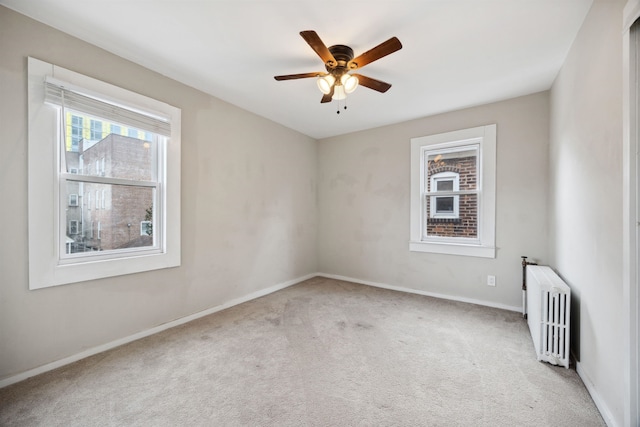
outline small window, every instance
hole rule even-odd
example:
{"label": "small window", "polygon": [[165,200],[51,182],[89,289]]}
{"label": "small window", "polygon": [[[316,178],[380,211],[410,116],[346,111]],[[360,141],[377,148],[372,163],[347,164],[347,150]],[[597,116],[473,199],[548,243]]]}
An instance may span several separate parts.
{"label": "small window", "polygon": [[96,190],[95,195],[95,207],[96,209],[100,209],[100,191],[98,190]]}
{"label": "small window", "polygon": [[90,139],[93,141],[98,141],[102,139],[102,122],[98,120],[90,120]]}
{"label": "small window", "polygon": [[429,192],[430,196],[430,218],[438,218],[459,219],[459,173],[455,172],[441,172],[431,175]]}
{"label": "small window", "polygon": [[143,236],[152,236],[152,222],[150,221],[141,221],[140,226],[140,235]]}
{"label": "small window", "polygon": [[495,197],[496,125],[489,125],[480,127],[411,139],[411,182],[410,251],[416,251],[495,258]]}
{"label": "small window", "polygon": [[83,137],[83,118],[75,115],[71,115],[71,130],[68,134],[69,141],[68,142],[72,152],[78,152],[79,145]]}
{"label": "small window", "polygon": [[69,194],[69,201],[68,205],[73,207],[77,207],[78,205],[78,195],[76,194]]}
{"label": "small window", "polygon": [[86,196],[87,197],[86,204],[88,210],[91,210],[91,192],[89,191]]}
{"label": "small window", "polygon": [[76,220],[71,220],[70,222],[69,220],[68,234],[70,235],[74,235],[79,234],[78,223],[78,221]]}
{"label": "small window", "polygon": [[110,133],[114,134],[119,135],[121,134],[122,128],[120,125],[112,124],[110,126]]}
{"label": "small window", "polygon": [[78,174],[78,168],[70,168],[69,171],[69,173],[74,174]]}

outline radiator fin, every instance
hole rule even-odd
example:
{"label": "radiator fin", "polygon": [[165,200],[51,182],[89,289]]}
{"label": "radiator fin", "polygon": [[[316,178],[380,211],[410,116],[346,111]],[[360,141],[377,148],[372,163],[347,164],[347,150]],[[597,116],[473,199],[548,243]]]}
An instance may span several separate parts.
{"label": "radiator fin", "polygon": [[571,298],[570,289],[550,267],[529,265],[527,269],[527,318],[538,360],[544,361],[569,368],[570,320],[570,304]]}

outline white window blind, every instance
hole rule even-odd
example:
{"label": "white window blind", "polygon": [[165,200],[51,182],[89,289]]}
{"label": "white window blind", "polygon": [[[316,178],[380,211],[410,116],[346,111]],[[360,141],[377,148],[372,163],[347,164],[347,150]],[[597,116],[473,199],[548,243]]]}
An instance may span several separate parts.
{"label": "white window blind", "polygon": [[84,94],[73,88],[73,86],[52,78],[47,78],[45,82],[45,102],[80,111],[106,119],[114,121],[121,124],[156,133],[167,137],[171,135],[171,126],[168,118],[157,116],[153,116],[119,105]]}

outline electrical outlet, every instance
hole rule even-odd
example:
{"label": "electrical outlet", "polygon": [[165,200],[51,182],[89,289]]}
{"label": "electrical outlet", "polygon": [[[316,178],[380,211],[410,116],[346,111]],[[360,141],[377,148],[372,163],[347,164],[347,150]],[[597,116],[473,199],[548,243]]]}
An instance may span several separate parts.
{"label": "electrical outlet", "polygon": [[496,277],[493,275],[488,275],[487,278],[487,285],[490,286],[495,287],[496,285]]}

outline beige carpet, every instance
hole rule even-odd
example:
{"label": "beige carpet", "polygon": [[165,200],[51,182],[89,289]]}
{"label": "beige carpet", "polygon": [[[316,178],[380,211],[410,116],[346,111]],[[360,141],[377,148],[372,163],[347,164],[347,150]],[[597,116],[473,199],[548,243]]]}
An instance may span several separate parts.
{"label": "beige carpet", "polygon": [[501,426],[601,426],[605,425],[576,372],[536,361],[529,331],[519,313],[407,294],[316,277],[301,284],[98,355],[0,390],[0,426]]}

